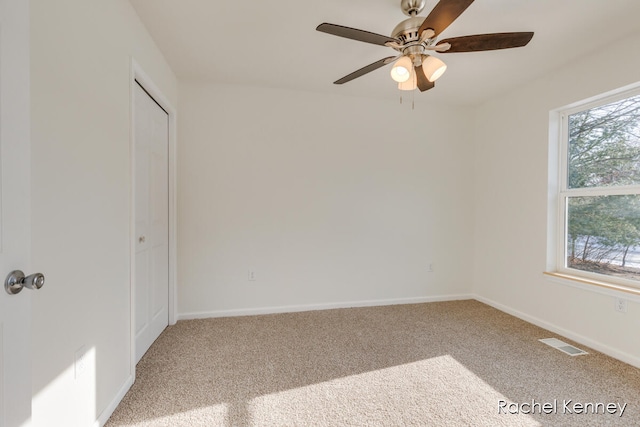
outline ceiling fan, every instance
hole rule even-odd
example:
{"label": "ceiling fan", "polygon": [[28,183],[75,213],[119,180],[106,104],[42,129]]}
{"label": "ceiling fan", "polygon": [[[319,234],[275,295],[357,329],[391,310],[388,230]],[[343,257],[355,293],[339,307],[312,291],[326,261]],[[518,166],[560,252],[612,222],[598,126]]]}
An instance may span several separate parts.
{"label": "ceiling fan", "polygon": [[392,32],[390,37],[366,31],[334,24],[322,23],[315,30],[322,32],[355,40],[393,48],[399,55],[387,57],[366,66],[337,80],[333,84],[344,84],[395,61],[391,71],[391,77],[397,82],[399,90],[413,90],[417,87],[421,92],[435,87],[435,81],[446,71],[446,66],[442,60],[429,54],[433,52],[444,53],[485,51],[526,46],[533,37],[534,32],[515,32],[482,34],[456,37],[437,41],[438,36],[472,4],[474,0],[440,0],[426,18],[417,15],[425,8],[425,0],[401,0],[401,9],[409,18],[399,23]]}

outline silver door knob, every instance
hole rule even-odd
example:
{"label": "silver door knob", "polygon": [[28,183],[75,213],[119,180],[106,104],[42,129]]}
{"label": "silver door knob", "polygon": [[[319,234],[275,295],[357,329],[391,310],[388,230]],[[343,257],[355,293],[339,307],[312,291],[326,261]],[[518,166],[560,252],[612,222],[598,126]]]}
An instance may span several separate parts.
{"label": "silver door knob", "polygon": [[43,274],[39,273],[32,274],[25,277],[24,273],[19,270],[15,270],[8,275],[5,281],[5,291],[11,295],[14,295],[20,292],[25,287],[34,290],[38,290],[44,285],[45,279]]}

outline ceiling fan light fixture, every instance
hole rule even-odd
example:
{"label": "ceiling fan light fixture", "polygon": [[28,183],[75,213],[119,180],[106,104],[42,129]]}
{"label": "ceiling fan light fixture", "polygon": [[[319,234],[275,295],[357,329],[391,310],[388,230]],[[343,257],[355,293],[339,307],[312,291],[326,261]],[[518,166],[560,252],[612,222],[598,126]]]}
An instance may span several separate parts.
{"label": "ceiling fan light fixture", "polygon": [[412,90],[416,86],[422,92],[433,88],[437,79],[443,75],[447,67],[439,58],[425,54],[429,52],[447,53],[491,51],[526,46],[534,36],[534,32],[511,32],[480,34],[462,36],[436,41],[440,34],[462,14],[475,0],[438,0],[426,18],[419,16],[427,0],[400,0],[401,8],[409,17],[398,24],[389,36],[325,22],[317,26],[316,31],[371,44],[388,47],[399,53],[379,60],[355,71],[335,81],[334,84],[344,84],[389,64],[395,62],[392,67],[391,76],[395,82],[400,83],[399,90]]}
{"label": "ceiling fan light fixture", "polygon": [[411,70],[413,69],[413,65],[411,59],[407,56],[403,56],[397,61],[396,61],[391,70],[391,76],[393,80],[399,83],[405,82],[409,80],[411,76]]}
{"label": "ceiling fan light fixture", "polygon": [[447,68],[446,64],[438,58],[428,55],[424,55],[422,62],[422,68],[427,78],[430,82],[434,82],[443,75]]}

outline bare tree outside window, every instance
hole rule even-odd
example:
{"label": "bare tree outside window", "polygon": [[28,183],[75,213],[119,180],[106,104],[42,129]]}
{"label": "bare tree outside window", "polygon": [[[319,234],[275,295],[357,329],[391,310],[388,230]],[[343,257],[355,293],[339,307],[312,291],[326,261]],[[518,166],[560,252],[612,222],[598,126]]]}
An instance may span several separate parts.
{"label": "bare tree outside window", "polygon": [[575,113],[568,117],[567,187],[564,193],[567,216],[566,221],[566,267],[586,271],[640,281],[640,95]]}

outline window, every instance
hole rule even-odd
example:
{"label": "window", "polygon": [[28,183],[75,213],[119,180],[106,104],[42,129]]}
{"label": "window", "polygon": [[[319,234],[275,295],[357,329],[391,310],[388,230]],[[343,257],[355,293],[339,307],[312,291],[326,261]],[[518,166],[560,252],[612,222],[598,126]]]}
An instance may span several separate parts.
{"label": "window", "polygon": [[557,270],[563,273],[640,288],[640,89],[563,110],[560,114],[560,143],[558,195]]}

